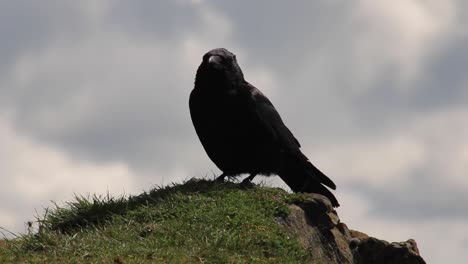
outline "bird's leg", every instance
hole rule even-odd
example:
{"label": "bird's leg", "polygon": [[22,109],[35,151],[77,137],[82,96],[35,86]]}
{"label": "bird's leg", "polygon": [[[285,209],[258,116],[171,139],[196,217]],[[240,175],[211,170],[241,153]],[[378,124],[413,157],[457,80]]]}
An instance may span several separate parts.
{"label": "bird's leg", "polygon": [[243,186],[248,186],[252,185],[251,181],[254,179],[257,174],[256,172],[252,173],[251,172],[250,176],[249,176],[242,181],[241,184]]}
{"label": "bird's leg", "polygon": [[227,176],[226,173],[223,172],[223,173],[214,180],[217,182],[224,182],[225,177]]}

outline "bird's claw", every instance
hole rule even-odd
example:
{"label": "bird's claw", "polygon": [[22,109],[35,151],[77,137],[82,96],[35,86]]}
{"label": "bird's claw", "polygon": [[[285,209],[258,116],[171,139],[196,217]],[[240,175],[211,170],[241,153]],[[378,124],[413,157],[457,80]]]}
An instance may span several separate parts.
{"label": "bird's claw", "polygon": [[240,184],[241,187],[245,189],[249,189],[254,187],[254,184],[249,180],[251,179],[244,179]]}
{"label": "bird's claw", "polygon": [[218,176],[215,180],[215,182],[222,183],[225,181],[225,175],[222,175]]}

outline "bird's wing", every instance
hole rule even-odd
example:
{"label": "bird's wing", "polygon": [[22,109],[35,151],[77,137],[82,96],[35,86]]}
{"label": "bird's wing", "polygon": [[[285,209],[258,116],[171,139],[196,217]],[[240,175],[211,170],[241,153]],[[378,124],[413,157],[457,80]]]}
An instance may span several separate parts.
{"label": "bird's wing", "polygon": [[267,136],[277,143],[283,148],[290,149],[297,149],[301,147],[299,142],[292,133],[286,126],[283,122],[279,114],[273,105],[268,98],[252,85],[248,84],[250,87],[251,107],[255,113],[256,117],[265,129]]}
{"label": "bird's wing", "polygon": [[316,177],[317,181],[326,185],[333,189],[336,189],[336,185],[324,174],[311,163],[310,163],[308,159],[300,150],[301,145],[284,123],[273,105],[266,96],[262,94],[259,90],[248,83],[251,97],[251,109],[254,109],[256,117],[265,129],[266,133],[266,136],[270,137],[274,142],[277,142],[281,149],[286,152],[304,162],[308,166],[308,170]]}

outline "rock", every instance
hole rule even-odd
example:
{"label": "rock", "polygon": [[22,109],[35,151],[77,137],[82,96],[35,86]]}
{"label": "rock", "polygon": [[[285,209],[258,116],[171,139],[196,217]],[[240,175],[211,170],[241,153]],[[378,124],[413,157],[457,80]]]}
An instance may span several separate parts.
{"label": "rock", "polygon": [[405,242],[395,242],[391,243],[371,237],[370,238],[363,240],[352,250],[354,258],[354,263],[359,264],[375,263],[388,264],[398,263],[403,264],[423,264],[425,262],[419,254],[415,241],[411,239]]}
{"label": "rock", "polygon": [[386,241],[371,237],[359,231],[349,230],[345,223],[340,222],[338,215],[327,198],[318,194],[309,194],[307,198],[296,202],[289,206],[290,214],[286,216],[277,219],[287,232],[299,239],[299,243],[306,249],[311,251],[313,256],[312,263],[363,264],[421,264],[425,262],[419,254],[416,242],[411,239],[405,242],[396,242],[390,243]]}

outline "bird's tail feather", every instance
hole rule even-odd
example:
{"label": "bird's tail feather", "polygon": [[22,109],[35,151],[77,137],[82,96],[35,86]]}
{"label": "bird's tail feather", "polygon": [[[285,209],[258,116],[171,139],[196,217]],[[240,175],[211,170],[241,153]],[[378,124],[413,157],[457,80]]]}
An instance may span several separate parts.
{"label": "bird's tail feather", "polygon": [[331,179],[330,179],[312,164],[307,159],[301,152],[299,155],[293,155],[284,159],[284,162],[282,168],[279,173],[280,178],[295,192],[317,193],[323,195],[329,199],[334,207],[338,207],[339,204],[335,196],[324,185],[336,190],[336,186]]}
{"label": "bird's tail feather", "polygon": [[310,162],[309,162],[307,158],[304,154],[300,153],[300,158],[303,162],[303,164],[307,167],[304,169],[321,183],[325,185],[334,190],[336,190],[336,186],[334,182],[327,176],[317,168]]}

